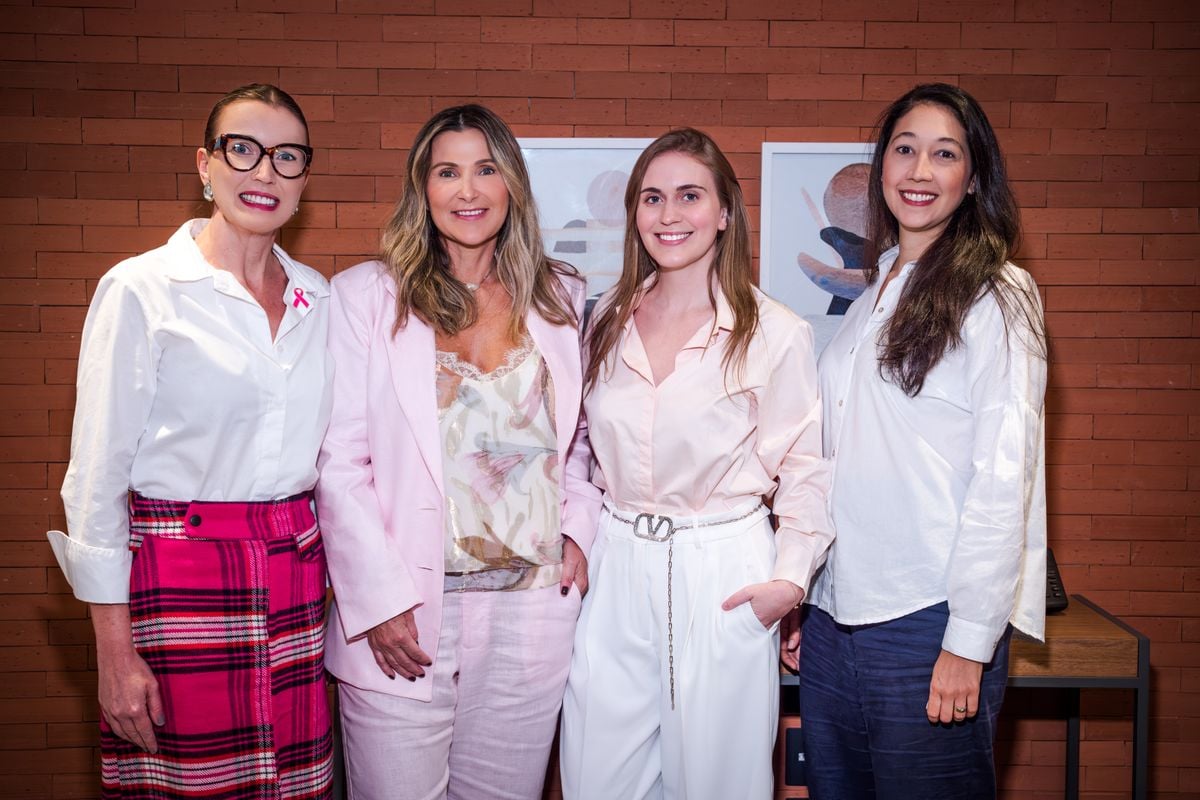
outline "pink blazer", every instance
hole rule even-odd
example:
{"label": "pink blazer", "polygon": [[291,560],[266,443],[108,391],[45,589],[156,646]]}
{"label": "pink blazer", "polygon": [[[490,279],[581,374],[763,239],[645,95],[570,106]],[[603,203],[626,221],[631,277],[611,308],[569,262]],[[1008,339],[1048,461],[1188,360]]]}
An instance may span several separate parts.
{"label": "pink blazer", "polygon": [[[372,260],[337,275],[332,282],[329,351],[334,366],[332,418],[320,453],[317,505],[336,600],[326,635],[326,665],[335,676],[357,687],[429,701],[432,681],[389,680],[378,668],[365,637],[368,629],[413,608],[422,649],[434,658],[440,635],[444,573],[444,498],[442,456],[435,392],[435,342],[433,330],[413,314],[394,337],[395,285],[381,262]],[[580,418],[582,378],[579,336],[573,327],[552,325],[531,311],[526,327],[541,353],[554,382],[561,489],[563,531],[588,552],[595,533],[600,504],[599,492],[589,481],[590,458],[585,427]],[[582,281],[566,281],[577,311],[582,309],[584,289]]]}

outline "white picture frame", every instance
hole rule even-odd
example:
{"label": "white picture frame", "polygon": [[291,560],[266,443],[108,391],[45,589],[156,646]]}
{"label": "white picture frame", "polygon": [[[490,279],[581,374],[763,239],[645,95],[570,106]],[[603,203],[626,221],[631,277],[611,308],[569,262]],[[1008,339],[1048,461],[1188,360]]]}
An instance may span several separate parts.
{"label": "white picture frame", "polygon": [[572,264],[587,278],[589,296],[596,297],[615,283],[622,267],[625,217],[623,199],[628,177],[637,158],[653,139],[647,138],[523,138],[518,140],[528,168],[548,256]]}
{"label": "white picture frame", "polygon": [[[860,293],[862,280],[846,262],[852,261],[856,249],[861,254],[860,238],[865,234],[866,176],[873,151],[872,143],[790,143],[766,142],[762,147],[760,250],[760,288],[812,323],[817,353],[835,333],[856,285]],[[831,243],[821,238],[824,230]]]}

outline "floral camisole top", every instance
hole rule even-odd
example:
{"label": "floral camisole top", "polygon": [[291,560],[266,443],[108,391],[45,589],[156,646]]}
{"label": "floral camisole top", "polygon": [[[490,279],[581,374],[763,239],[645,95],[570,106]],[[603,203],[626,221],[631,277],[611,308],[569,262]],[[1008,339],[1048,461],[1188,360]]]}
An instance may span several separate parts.
{"label": "floral camisole top", "polygon": [[555,429],[553,383],[542,357],[528,334],[499,367],[486,373],[452,353],[438,351],[436,380],[446,496],[445,591],[488,591],[539,588],[556,584],[561,579],[562,541],[560,522],[560,468]]}

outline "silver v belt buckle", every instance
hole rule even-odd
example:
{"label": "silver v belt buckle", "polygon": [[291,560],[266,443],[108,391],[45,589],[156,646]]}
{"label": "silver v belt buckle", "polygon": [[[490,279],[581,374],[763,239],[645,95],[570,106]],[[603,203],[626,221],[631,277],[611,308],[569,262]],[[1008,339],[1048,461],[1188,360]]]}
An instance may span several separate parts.
{"label": "silver v belt buckle", "polygon": [[[633,523],[633,534],[639,538],[656,542],[665,542],[671,539],[676,530],[673,521],[669,516],[646,513],[639,513]],[[641,529],[643,520],[645,520],[646,533],[642,533]],[[665,523],[666,529],[665,533],[660,532]]]}

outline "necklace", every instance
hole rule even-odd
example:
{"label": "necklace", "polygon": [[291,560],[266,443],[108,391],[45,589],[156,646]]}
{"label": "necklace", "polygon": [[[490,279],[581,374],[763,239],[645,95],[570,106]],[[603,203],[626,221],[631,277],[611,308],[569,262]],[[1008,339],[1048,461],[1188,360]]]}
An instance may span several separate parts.
{"label": "necklace", "polygon": [[488,280],[495,268],[495,263],[494,261],[483,277],[479,282],[464,282],[464,284],[471,293],[475,293]]}

